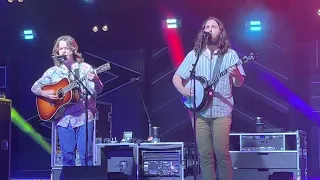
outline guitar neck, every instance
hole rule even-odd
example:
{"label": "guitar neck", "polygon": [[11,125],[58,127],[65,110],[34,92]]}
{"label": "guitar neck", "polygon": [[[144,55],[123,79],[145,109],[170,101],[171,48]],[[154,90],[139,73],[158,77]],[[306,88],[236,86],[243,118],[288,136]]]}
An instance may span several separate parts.
{"label": "guitar neck", "polygon": [[214,83],[215,82],[217,81],[222,77],[228,73],[228,69],[234,67],[239,66],[237,65],[243,64],[242,61],[239,61],[239,62],[233,65],[227,69],[214,76],[208,83],[209,86],[212,86]]}
{"label": "guitar neck", "polygon": [[[98,74],[110,69],[111,68],[107,66],[110,66],[109,63],[105,63],[104,65],[100,66],[97,68],[93,70],[94,71],[90,73],[93,73]],[[63,94],[71,90],[76,87],[77,83],[77,81],[75,81],[71,83],[67,86],[61,89],[60,91],[64,93]],[[79,81],[81,81],[81,82],[85,80],[87,73],[86,75],[80,78],[79,77]]]}
{"label": "guitar neck", "polygon": [[77,83],[75,82],[70,83],[68,86],[67,86],[61,89],[61,91],[65,93],[71,90],[76,87]]}
{"label": "guitar neck", "polygon": [[[64,93],[65,93],[71,90],[76,87],[77,83],[77,81],[75,81],[69,84],[69,85],[65,87],[60,90],[61,91]],[[86,76],[84,76],[80,78],[79,81],[84,81]]]}

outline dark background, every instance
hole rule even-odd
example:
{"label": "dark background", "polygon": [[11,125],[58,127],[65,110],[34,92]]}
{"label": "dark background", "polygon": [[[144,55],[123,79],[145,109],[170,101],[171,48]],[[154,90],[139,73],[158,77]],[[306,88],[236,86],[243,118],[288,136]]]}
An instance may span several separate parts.
{"label": "dark background", "polygon": [[[246,75],[244,87],[234,89],[235,103],[232,128],[232,132],[250,132],[254,130],[254,117],[259,116],[264,117],[266,128],[283,128],[287,131],[300,129],[308,132],[309,164],[308,173],[313,175],[319,172],[319,160],[318,114],[320,110],[319,91],[320,78],[319,67],[319,29],[320,17],[316,13],[320,3],[312,0],[284,0],[280,1],[264,0],[228,0],[220,1],[198,0],[139,0],[131,1],[123,0],[111,1],[93,0],[89,1],[73,0],[58,0],[50,1],[26,0],[22,3],[1,1],[0,6],[0,65],[7,68],[6,88],[1,88],[13,102],[13,106],[50,144],[51,138],[51,130],[41,122],[37,116],[34,96],[29,89],[46,69],[53,65],[50,55],[55,39],[62,35],[69,34],[75,38],[86,61],[96,67],[106,62],[111,62],[111,71],[100,75],[105,87],[97,100],[112,103],[113,136],[121,139],[123,131],[133,131],[134,137],[144,139],[148,136],[148,115],[153,125],[160,126],[161,141],[178,141],[191,142],[190,119],[180,100],[180,96],[173,86],[171,80],[177,64],[181,62],[183,57],[174,55],[179,51],[183,56],[192,49],[196,35],[203,21],[209,16],[216,16],[224,22],[233,48],[242,57],[250,52],[259,53],[259,58],[255,61],[244,65]],[[50,155],[21,130],[13,126],[12,133],[12,177],[25,176],[37,173],[46,176],[50,170]],[[167,30],[162,27],[162,21],[170,17],[181,19],[182,27],[176,30]],[[259,33],[248,32],[246,24],[251,20],[261,20],[264,30]],[[32,29],[38,34],[34,40],[26,41],[20,35],[24,29]],[[100,30],[96,33],[91,30],[93,25],[101,25],[108,24],[109,29],[106,33]]]}

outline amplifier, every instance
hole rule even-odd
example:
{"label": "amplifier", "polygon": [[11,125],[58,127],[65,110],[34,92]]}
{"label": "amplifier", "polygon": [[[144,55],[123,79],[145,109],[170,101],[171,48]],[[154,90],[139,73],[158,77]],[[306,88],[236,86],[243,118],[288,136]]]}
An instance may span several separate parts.
{"label": "amplifier", "polygon": [[3,98],[0,98],[0,144],[1,142],[0,151],[0,179],[3,180],[9,180],[10,178],[10,161],[11,141],[11,134],[10,136],[11,130],[11,100]]}
{"label": "amplifier", "polygon": [[306,151],[306,133],[303,131],[298,130],[298,131],[287,132],[279,133],[230,133],[230,151],[245,151],[256,152],[267,151],[265,152],[274,151],[284,151],[297,150]]}
{"label": "amplifier", "polygon": [[[297,175],[298,173],[296,169],[236,169],[233,171],[233,175],[235,178],[235,180],[307,180],[304,178],[299,179]],[[284,173],[293,174],[290,176],[294,178],[285,177],[279,178],[269,178],[275,173]]]}
{"label": "amplifier", "polygon": [[94,139],[96,139],[97,144],[98,143],[102,143],[102,142],[106,143],[108,141],[112,138],[112,105],[111,103],[103,102],[97,102],[96,105],[98,111],[96,114],[95,128]]}
{"label": "amplifier", "polygon": [[[193,143],[189,142],[184,142],[184,154],[183,152],[184,157],[184,161],[183,163],[185,171],[187,174],[184,175],[190,174],[189,175],[193,174],[193,170],[195,154],[194,155],[195,150],[194,152],[194,147]],[[187,172],[190,171],[189,168],[190,170],[191,168],[191,172]]]}
{"label": "amplifier", "polygon": [[106,167],[108,174],[109,179],[117,179],[121,177],[123,179],[137,179],[138,172],[139,168],[138,163],[138,145],[133,143],[98,143],[96,144],[95,153],[95,157],[94,161],[96,166],[102,166]]}
{"label": "amplifier", "polygon": [[234,134],[229,134],[233,142],[230,141],[232,145],[230,152],[235,177],[240,180],[253,179],[267,179],[269,175],[278,172],[285,172],[292,173],[295,179],[305,179],[307,176],[307,140],[306,133],[302,131],[292,131],[294,132],[274,133],[256,133]]}
{"label": "amplifier", "polygon": [[181,150],[157,151],[149,151],[143,150],[141,155],[142,161],[142,167],[143,169],[142,176],[149,176],[168,177],[179,177],[180,175],[181,154]]}
{"label": "amplifier", "polygon": [[141,165],[141,169],[140,178],[143,179],[152,179],[165,178],[165,177],[173,179],[184,179],[184,142],[161,142],[159,143],[141,143],[139,147],[139,164]]}
{"label": "amplifier", "polygon": [[53,169],[53,171],[52,176],[50,180],[96,180],[108,180],[108,177],[107,172],[105,167],[101,166],[65,166],[61,168]]}
{"label": "amplifier", "polygon": [[142,143],[138,144],[134,143],[97,143],[95,149],[95,166],[107,166],[108,172],[108,176],[122,176],[127,179],[131,178],[136,179],[144,180],[146,179],[150,180],[155,179],[177,179],[184,180],[184,170],[183,166],[184,158],[184,142],[161,142],[159,143]]}

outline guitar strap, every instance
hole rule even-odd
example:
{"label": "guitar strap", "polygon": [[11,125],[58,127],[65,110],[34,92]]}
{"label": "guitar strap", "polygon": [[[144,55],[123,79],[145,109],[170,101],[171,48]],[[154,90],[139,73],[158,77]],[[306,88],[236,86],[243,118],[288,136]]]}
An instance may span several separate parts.
{"label": "guitar strap", "polygon": [[79,68],[74,70],[75,74],[75,78],[78,79],[80,78]]}
{"label": "guitar strap", "polygon": [[81,63],[80,65],[79,63],[77,69],[74,70],[76,79],[79,79],[80,77],[80,72],[79,71]]}
{"label": "guitar strap", "polygon": [[74,77],[72,79],[72,81],[77,81],[75,80],[80,78],[80,73],[79,68],[80,70],[80,65],[77,65],[79,66],[72,71],[74,72],[70,72],[69,70],[68,78],[69,76],[69,80],[73,75]]}
{"label": "guitar strap", "polygon": [[[217,58],[213,72],[213,74],[212,78],[213,78],[220,73],[220,70],[224,55],[224,54],[222,55],[218,55],[218,58]],[[215,87],[219,81],[220,80],[216,81],[213,83],[213,87]]]}
{"label": "guitar strap", "polygon": [[74,70],[75,81],[77,82],[77,88],[76,86],[73,90],[73,97],[72,102],[77,102],[80,98],[81,90],[80,86],[81,88],[81,86],[77,80],[78,79],[80,79],[80,69],[81,63],[79,64],[78,62],[78,67],[75,69]]}

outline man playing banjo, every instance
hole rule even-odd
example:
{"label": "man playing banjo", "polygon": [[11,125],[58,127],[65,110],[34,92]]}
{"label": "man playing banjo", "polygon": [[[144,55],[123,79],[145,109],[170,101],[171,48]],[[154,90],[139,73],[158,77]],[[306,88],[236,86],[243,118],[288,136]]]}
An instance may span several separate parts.
{"label": "man playing banjo", "polygon": [[[243,85],[245,73],[241,65],[232,66],[240,61],[239,57],[235,51],[231,49],[226,31],[221,21],[216,18],[209,17],[204,23],[200,30],[193,50],[189,52],[175,73],[172,80],[175,87],[184,97],[197,96],[198,91],[194,94],[192,88],[183,85],[183,81],[190,78],[190,73],[195,63],[198,55],[199,58],[195,68],[195,75],[203,77],[208,80],[212,79],[216,73],[227,70],[228,73],[219,79],[216,84],[212,86],[212,101],[206,108],[196,113],[196,139],[199,153],[202,176],[204,180],[216,180],[215,164],[217,165],[219,180],[232,180],[233,178],[231,158],[229,152],[229,135],[232,119],[233,102],[232,85],[239,87]],[[206,34],[210,35],[202,47],[203,38]]]}

